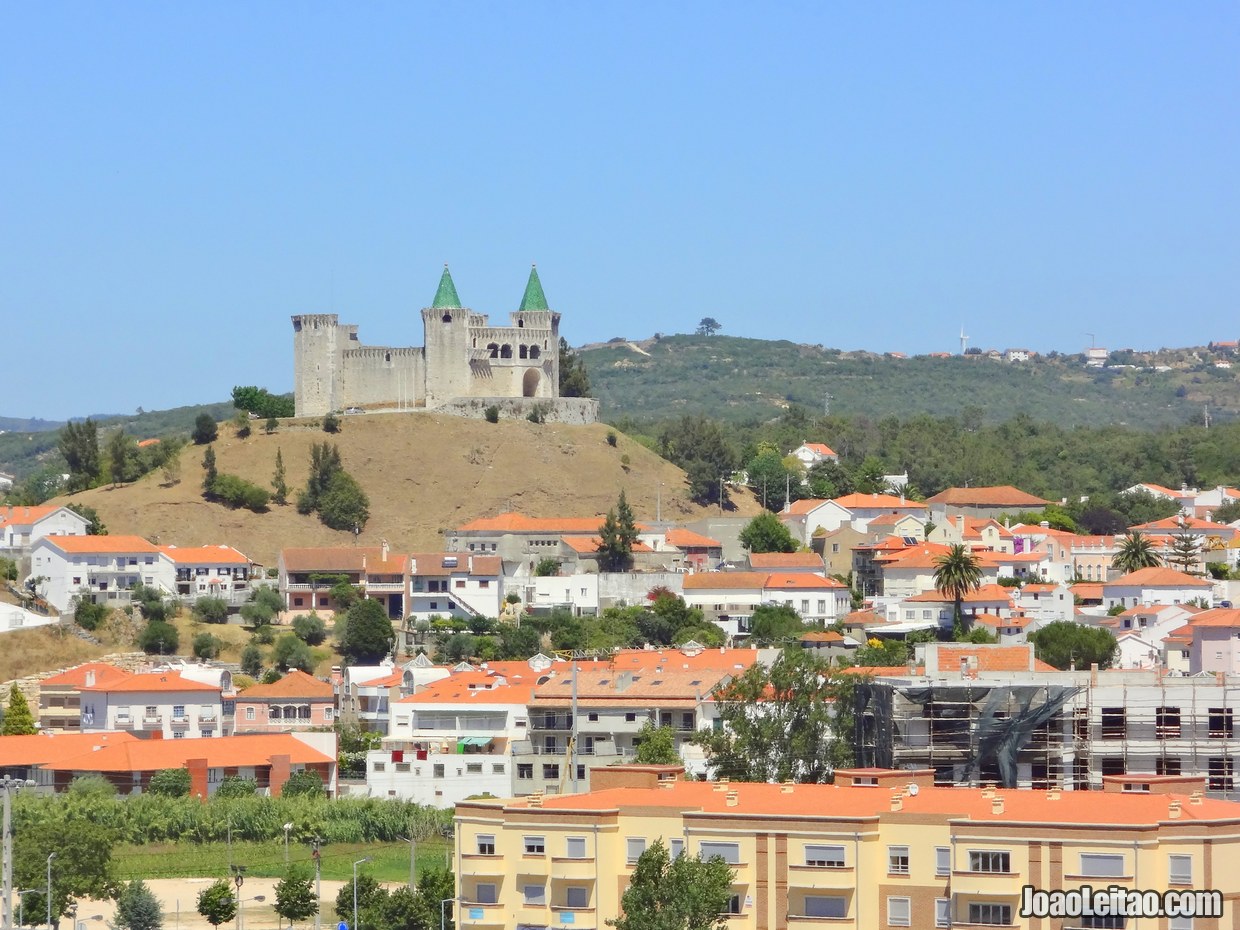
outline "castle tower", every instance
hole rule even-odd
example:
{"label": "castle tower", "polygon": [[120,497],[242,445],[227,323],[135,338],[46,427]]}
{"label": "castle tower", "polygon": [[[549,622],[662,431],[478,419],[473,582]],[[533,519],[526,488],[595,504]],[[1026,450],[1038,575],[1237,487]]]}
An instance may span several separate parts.
{"label": "castle tower", "polygon": [[[294,333],[294,395],[296,416],[322,416],[339,407],[337,395],[341,355],[349,334],[342,335],[337,314],[311,314],[291,316]],[[353,331],[357,327],[345,327]]]}
{"label": "castle tower", "polygon": [[536,266],[532,265],[531,270],[519,309],[512,316],[512,324],[524,332],[523,342],[528,342],[528,353],[531,364],[523,373],[519,386],[521,395],[552,398],[559,396],[559,313],[552,312],[549,308]]}
{"label": "castle tower", "polygon": [[431,407],[451,398],[466,396],[470,393],[469,346],[469,311],[462,306],[446,263],[432,305],[422,310],[425,341],[425,356],[426,406]]}

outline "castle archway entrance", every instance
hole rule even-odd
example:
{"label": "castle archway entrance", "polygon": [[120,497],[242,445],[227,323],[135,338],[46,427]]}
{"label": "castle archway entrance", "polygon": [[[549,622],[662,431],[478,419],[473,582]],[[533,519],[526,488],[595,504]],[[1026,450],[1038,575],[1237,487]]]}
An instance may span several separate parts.
{"label": "castle archway entrance", "polygon": [[528,397],[533,397],[538,396],[538,391],[540,380],[540,374],[538,370],[531,368],[526,371],[523,378],[523,396]]}

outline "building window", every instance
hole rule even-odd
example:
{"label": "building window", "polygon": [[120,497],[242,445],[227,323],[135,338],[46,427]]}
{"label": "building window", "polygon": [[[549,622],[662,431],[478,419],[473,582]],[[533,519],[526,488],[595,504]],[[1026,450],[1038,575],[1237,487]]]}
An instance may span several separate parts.
{"label": "building window", "polygon": [[844,846],[840,845],[805,845],[805,862],[807,866],[836,868],[843,868],[845,864]]}
{"label": "building window", "polygon": [[645,850],[647,842],[645,838],[639,838],[631,837],[626,839],[626,860],[628,864],[634,864]]}
{"label": "building window", "polygon": [[498,903],[497,892],[497,886],[492,883],[480,883],[475,886],[474,902],[480,904],[493,904]]}
{"label": "building window", "polygon": [[545,854],[545,837],[541,836],[525,836],[523,840],[523,851],[525,855],[538,855],[540,856]]}
{"label": "building window", "polygon": [[1208,764],[1208,789],[1215,791],[1231,791],[1233,787],[1233,758],[1229,756],[1209,757]]}
{"label": "building window", "polygon": [[1208,708],[1208,734],[1210,738],[1225,738],[1229,739],[1234,736],[1233,723],[1233,709],[1229,707]]}
{"label": "building window", "polygon": [[245,713],[245,719],[249,721],[253,721],[256,717],[255,708],[252,706],[247,706]]}
{"label": "building window", "polygon": [[721,858],[730,865],[740,864],[739,843],[703,842],[700,845],[700,859],[705,860],[715,857]]}
{"label": "building window", "polygon": [[590,891],[589,887],[573,886],[566,887],[565,903],[568,908],[585,908],[589,907]]}
{"label": "building window", "polygon": [[532,780],[534,776],[532,763],[517,763],[517,778],[520,780]]}
{"label": "building window", "polygon": [[373,772],[381,772],[385,771],[386,767],[386,762],[376,761],[373,765]]}
{"label": "building window", "polygon": [[432,773],[434,778],[443,778],[445,775],[445,764],[433,764],[433,771]]}
{"label": "building window", "polygon": [[495,835],[483,834],[479,834],[476,839],[477,845],[477,854],[484,856],[492,856],[496,854],[495,839]]}
{"label": "building window", "polygon": [[333,719],[333,708],[329,706],[324,707],[323,714],[325,720],[329,721]]}
{"label": "building window", "polygon": [[935,928],[941,928],[950,927],[950,899],[935,899]]}
{"label": "building window", "polygon": [[936,876],[942,876],[949,875],[951,871],[951,852],[950,847],[935,847],[935,872]]}
{"label": "building window", "polygon": [[523,886],[524,905],[528,906],[546,906],[545,884],[527,884]]}
{"label": "building window", "polygon": [[395,764],[395,770],[400,773],[408,773],[410,770],[410,763],[400,762]]}
{"label": "building window", "polygon": [[1156,712],[1156,734],[1158,738],[1177,737],[1181,736],[1181,716],[1179,707],[1157,707]]}
{"label": "building window", "polygon": [[586,858],[586,841],[585,837],[568,837],[566,840],[566,858],[573,859],[582,859]]}
{"label": "building window", "polygon": [[1182,775],[1182,760],[1178,757],[1160,757],[1155,761],[1156,774],[1161,775]]}
{"label": "building window", "polygon": [[505,773],[505,763],[493,763],[492,768],[492,773],[501,775]]}
{"label": "building window", "polygon": [[545,763],[543,766],[543,778],[550,780],[558,779],[560,775],[559,767],[559,763]]}
{"label": "building window", "polygon": [[1169,883],[1176,885],[1192,885],[1192,856],[1172,853],[1169,857]]}
{"label": "building window", "polygon": [[469,774],[482,774],[483,770],[483,766],[482,763],[467,763],[466,768],[466,772]]}
{"label": "building window", "polygon": [[892,926],[911,926],[911,902],[909,897],[902,897],[888,896],[886,900],[887,912],[887,923]]}
{"label": "building window", "polygon": [[723,913],[731,915],[738,915],[742,913],[742,907],[741,896],[738,894],[732,894],[729,898],[727,906]]}
{"label": "building window", "polygon": [[674,859],[683,854],[684,850],[684,840],[681,838],[671,838],[669,841],[669,858]]}
{"label": "building window", "polygon": [[1103,707],[1101,713],[1101,738],[1106,739],[1123,739],[1126,735],[1126,726],[1125,709],[1121,707]]}
{"label": "building window", "polygon": [[894,874],[902,874],[907,875],[909,872],[909,849],[905,846],[890,846],[888,849],[889,873]]}
{"label": "building window", "polygon": [[1087,877],[1098,877],[1115,878],[1124,876],[1124,855],[1118,854],[1082,853],[1080,857],[1081,875]]}
{"label": "building window", "polygon": [[969,851],[970,871],[975,872],[1000,873],[1010,873],[1010,853],[1006,851]]}
{"label": "building window", "polygon": [[1011,924],[1012,914],[1012,907],[1007,904],[985,903],[969,903],[969,923],[993,926],[1005,926]]}
{"label": "building window", "polygon": [[810,917],[843,919],[847,917],[847,898],[840,895],[825,896],[819,895],[807,895],[804,900],[804,916]]}

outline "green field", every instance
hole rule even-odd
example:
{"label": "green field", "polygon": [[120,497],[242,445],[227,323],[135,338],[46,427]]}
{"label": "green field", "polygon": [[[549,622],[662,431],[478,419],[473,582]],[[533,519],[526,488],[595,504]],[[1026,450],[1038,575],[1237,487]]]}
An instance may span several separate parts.
{"label": "green field", "polygon": [[[227,843],[181,843],[126,845],[116,847],[113,852],[117,878],[125,880],[166,878],[227,876],[230,864],[246,865],[248,876],[281,878],[285,872],[285,848],[283,842],[233,842],[230,847]],[[324,846],[322,852],[322,879],[350,881],[354,862],[369,855],[373,860],[360,868],[381,882],[408,882],[410,849],[408,843],[361,843]],[[451,846],[448,841],[438,837],[418,843],[416,851],[418,871],[430,867],[450,865]],[[310,846],[291,842],[288,851],[290,865],[304,865],[313,870]]]}

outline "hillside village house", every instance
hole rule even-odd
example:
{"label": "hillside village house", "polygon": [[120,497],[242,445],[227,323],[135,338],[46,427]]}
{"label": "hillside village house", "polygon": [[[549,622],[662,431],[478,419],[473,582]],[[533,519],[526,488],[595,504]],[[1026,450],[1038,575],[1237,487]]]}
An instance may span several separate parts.
{"label": "hillside village house", "polygon": [[85,536],[90,523],[85,518],[64,506],[45,505],[41,506],[14,506],[0,507],[0,556],[20,561],[28,556],[34,544],[46,536]]}
{"label": "hillside village house", "polygon": [[85,722],[88,728],[94,724],[93,716],[87,721],[83,721],[81,710],[81,689],[99,683],[106,685],[129,678],[130,674],[108,663],[90,662],[44,679],[39,682],[39,704],[38,715],[40,730],[49,732],[54,731],[78,732]]}
{"label": "hillside village house", "polygon": [[498,617],[502,608],[504,593],[504,578],[502,562],[498,557],[452,552],[416,553],[409,556],[410,594],[407,616],[412,620],[427,620],[437,617],[447,618]]}
{"label": "hillside village house", "polygon": [[224,599],[230,606],[239,606],[247,602],[251,595],[251,577],[255,567],[252,561],[238,550],[228,546],[181,547],[170,545],[159,547],[163,570],[159,574],[160,587],[184,600],[192,602],[204,597]]}
{"label": "hillside village house", "polygon": [[1199,613],[1188,624],[1191,637],[1188,674],[1212,673],[1240,677],[1240,608],[1216,608]]}
{"label": "hillside village house", "polygon": [[48,766],[66,759],[75,758],[111,745],[134,741],[138,738],[128,732],[88,733],[56,733],[45,731],[32,735],[18,735],[0,736],[0,778],[8,777],[22,781],[33,781],[42,794],[52,790],[56,787],[55,773]]}
{"label": "hillside village house", "polygon": [[546,927],[568,923],[603,928],[620,916],[620,902],[640,854],[658,839],[675,855],[720,857],[735,871],[725,912],[731,930],[802,929],[825,925],[853,928],[1013,926],[1030,929],[1061,924],[1018,917],[1022,886],[1106,885],[1133,875],[1150,889],[1209,887],[1220,890],[1224,918],[1192,926],[1235,927],[1240,875],[1222,865],[1236,858],[1240,804],[1200,797],[1200,780],[1153,782],[1143,791],[1124,791],[1125,781],[1109,783],[1107,792],[1015,791],[933,786],[926,771],[840,770],[833,785],[694,782],[665,767],[628,766],[594,769],[595,791],[568,796],[469,800],[456,805],[456,869],[461,927]]}
{"label": "hillside village house", "polygon": [[34,544],[31,551],[31,575],[40,580],[35,589],[46,601],[62,613],[68,611],[79,596],[88,597],[91,601],[117,607],[130,603],[132,588],[140,584],[154,586],[160,573],[160,553],[157,547],[139,536],[109,535],[105,536],[44,536]]}
{"label": "hillside village house", "polygon": [[333,727],[335,720],[335,695],[333,686],[294,668],[277,681],[270,684],[256,684],[237,693],[234,730],[237,734],[254,733],[288,732]]}
{"label": "hillside village house", "polygon": [[942,524],[950,517],[961,515],[980,518],[1000,518],[1004,513],[1011,514],[1023,511],[1040,510],[1052,502],[1027,493],[1012,486],[1000,486],[967,488],[949,488],[927,499],[931,518],[937,524]]}
{"label": "hillside village house", "polygon": [[823,462],[838,462],[838,455],[824,443],[805,442],[790,453],[807,469]]}
{"label": "hillside village house", "polygon": [[106,680],[101,676],[80,687],[81,730],[125,731],[175,740],[191,737],[223,737],[233,733],[233,705],[231,693],[226,705],[220,686],[190,679],[176,672],[168,671],[129,675],[118,680]]}
{"label": "hillside village house", "polygon": [[1151,567],[1137,570],[1102,584],[1103,606],[1108,609],[1116,606],[1125,607],[1145,605],[1187,604],[1200,601],[1207,607],[1213,605],[1213,584],[1208,580],[1163,567]]}
{"label": "hillside village house", "polygon": [[831,532],[847,524],[861,531],[866,530],[870,522],[878,517],[897,516],[924,517],[927,511],[926,504],[887,494],[863,494],[855,493],[828,500],[806,499],[793,502],[778,515],[794,538],[802,545],[808,546],[819,531]]}
{"label": "hillside village house", "polygon": [[390,619],[403,617],[408,603],[408,565],[406,556],[393,553],[385,542],[379,547],[343,547],[285,548],[280,553],[278,567],[279,590],[288,611],[333,611],[338,608],[330,594],[330,588],[342,581],[364,590],[366,598],[382,602]]}

